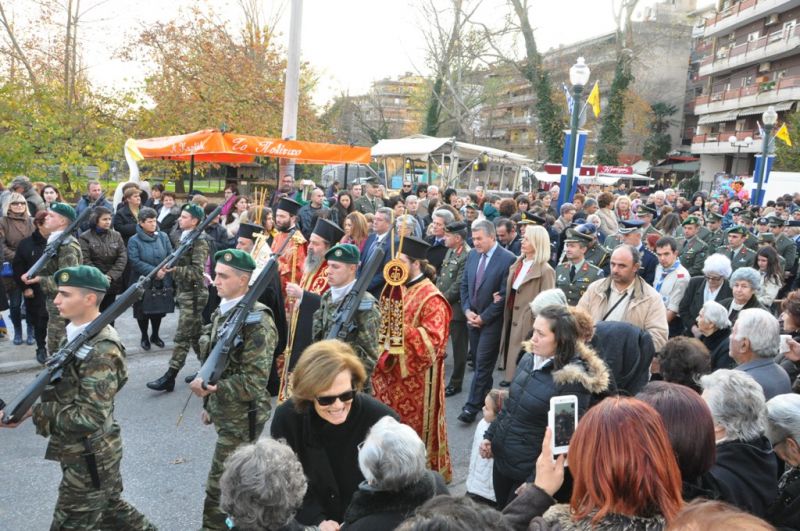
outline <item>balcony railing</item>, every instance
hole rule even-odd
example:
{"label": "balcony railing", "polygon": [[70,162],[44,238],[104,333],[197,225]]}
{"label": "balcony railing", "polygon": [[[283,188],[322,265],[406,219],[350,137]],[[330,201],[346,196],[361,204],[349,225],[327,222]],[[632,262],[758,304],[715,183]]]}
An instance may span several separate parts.
{"label": "balcony railing", "polygon": [[710,27],[727,18],[738,14],[748,9],[753,8],[760,2],[757,0],[743,0],[717,14],[715,17],[706,19],[706,27]]}
{"label": "balcony railing", "polygon": [[778,81],[770,81],[753,84],[743,87],[698,96],[695,100],[695,106],[705,105],[712,102],[733,100],[752,95],[774,91],[778,92],[783,89],[800,87],[800,76],[791,76],[782,78]]}
{"label": "balcony railing", "polygon": [[709,143],[728,144],[731,136],[735,136],[737,140],[743,140],[748,137],[749,137],[755,140],[762,138],[757,130],[745,130],[741,131],[730,131],[714,133],[697,134],[692,137],[692,144],[705,144]]}
{"label": "balcony railing", "polygon": [[734,68],[766,60],[775,55],[787,52],[796,48],[800,42],[800,26],[791,26],[760,37],[756,39],[730,47],[719,48],[716,55],[710,54],[700,59],[700,72],[704,75],[708,75],[720,70]]}

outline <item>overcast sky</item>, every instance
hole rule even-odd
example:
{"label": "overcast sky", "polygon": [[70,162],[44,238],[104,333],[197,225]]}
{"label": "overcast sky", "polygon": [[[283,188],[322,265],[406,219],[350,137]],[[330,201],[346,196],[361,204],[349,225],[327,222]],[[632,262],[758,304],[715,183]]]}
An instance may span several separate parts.
{"label": "overcast sky", "polygon": [[[366,91],[374,80],[396,76],[406,72],[428,73],[424,63],[424,50],[420,28],[424,23],[421,19],[419,5],[422,0],[303,0],[302,59],[310,63],[319,75],[320,81],[314,101],[321,106],[339,93],[359,94]],[[85,24],[81,31],[85,63],[89,68],[90,80],[103,87],[129,86],[142,81],[144,65],[127,63],[114,58],[114,52],[143,26],[158,20],[165,21],[176,17],[197,2],[188,0],[82,0],[82,6],[98,4],[85,18]],[[539,47],[543,50],[606,33],[615,29],[611,0],[531,0],[531,14]],[[281,43],[287,45],[291,0],[263,0],[264,12],[282,14],[279,25]],[[491,25],[499,22],[507,11],[506,0],[483,0],[480,19]],[[237,0],[214,0],[210,3],[236,25],[240,20]],[[21,14],[33,3],[29,0],[13,0],[9,3]],[[640,0],[639,11],[657,0]],[[714,0],[698,0],[699,5],[711,4]],[[450,0],[436,0],[446,6]]]}

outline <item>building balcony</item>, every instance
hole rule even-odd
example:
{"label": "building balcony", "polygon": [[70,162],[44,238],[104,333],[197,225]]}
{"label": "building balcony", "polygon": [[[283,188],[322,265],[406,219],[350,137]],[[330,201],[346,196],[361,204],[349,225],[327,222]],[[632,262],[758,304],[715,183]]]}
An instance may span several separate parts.
{"label": "building balcony", "polygon": [[800,47],[800,26],[794,26],[785,30],[781,29],[752,41],[743,43],[732,47],[719,49],[716,56],[710,55],[701,60],[701,64],[698,75],[703,76],[719,74],[738,68],[787,56],[797,54]]}
{"label": "building balcony", "polygon": [[748,107],[768,105],[773,105],[780,102],[788,102],[800,100],[800,76],[789,76],[778,81],[764,82],[711,94],[701,95],[695,99],[695,114],[701,115],[713,112],[729,111]]}
{"label": "building balcony", "polygon": [[515,126],[530,126],[533,121],[533,117],[522,115],[524,116],[505,116],[494,118],[492,122],[493,126],[499,127],[503,127],[507,128]]}
{"label": "building balcony", "polygon": [[713,18],[707,20],[703,36],[706,38],[728,33],[733,29],[747,24],[775,13],[781,13],[800,5],[800,0],[742,0],[719,13]]}
{"label": "building balcony", "polygon": [[[761,153],[763,146],[762,141],[757,130],[746,130],[744,131],[727,131],[715,133],[708,133],[695,135],[692,137],[691,150],[691,154],[736,154],[743,153],[750,154]],[[743,140],[749,136],[755,141],[749,146],[740,148],[732,146],[729,141],[731,136],[735,136],[739,140]]]}

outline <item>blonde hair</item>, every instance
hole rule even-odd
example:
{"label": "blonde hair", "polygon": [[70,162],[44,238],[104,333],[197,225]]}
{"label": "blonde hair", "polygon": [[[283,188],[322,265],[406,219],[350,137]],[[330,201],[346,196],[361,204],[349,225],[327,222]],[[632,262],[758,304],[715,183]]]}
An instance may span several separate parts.
{"label": "blonde hair", "polygon": [[31,216],[30,215],[29,207],[27,201],[23,195],[17,192],[13,192],[9,194],[8,198],[3,205],[2,210],[2,216],[7,217],[10,206],[12,202],[21,202],[25,204],[25,212],[27,216]]}
{"label": "blonde hair", "polygon": [[292,374],[292,397],[297,411],[303,411],[309,407],[320,393],[331,387],[336,377],[344,370],[348,370],[351,374],[353,389],[362,390],[367,377],[363,363],[355,354],[353,348],[348,344],[335,339],[319,341],[314,343],[304,350]]}
{"label": "blonde hair", "polygon": [[544,227],[537,225],[528,225],[525,229],[523,238],[534,248],[533,262],[537,264],[547,263],[550,259],[550,251],[551,253],[549,235]]}

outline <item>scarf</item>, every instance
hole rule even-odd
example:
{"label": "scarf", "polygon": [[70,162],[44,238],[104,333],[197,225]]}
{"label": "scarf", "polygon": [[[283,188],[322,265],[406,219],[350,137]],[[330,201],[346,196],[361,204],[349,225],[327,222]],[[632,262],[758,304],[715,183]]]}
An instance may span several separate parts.
{"label": "scarf", "polygon": [[668,268],[664,269],[663,270],[660,278],[657,282],[655,286],[656,291],[660,292],[661,287],[663,284],[667,276],[681,266],[680,261],[681,260],[677,259],[676,260],[673,265]]}

